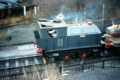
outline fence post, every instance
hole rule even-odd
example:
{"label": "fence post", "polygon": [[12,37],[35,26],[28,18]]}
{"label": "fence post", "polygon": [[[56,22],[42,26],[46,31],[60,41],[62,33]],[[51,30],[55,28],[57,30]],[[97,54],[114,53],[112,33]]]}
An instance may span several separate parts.
{"label": "fence post", "polygon": [[37,13],[39,13],[39,5],[37,8]]}
{"label": "fence post", "polygon": [[102,64],[102,69],[104,69],[104,60]]}
{"label": "fence post", "polygon": [[93,64],[93,71],[94,69],[94,62]]}
{"label": "fence post", "polygon": [[23,6],[23,13],[25,17],[26,15],[26,6]]}
{"label": "fence post", "polygon": [[34,8],[34,14],[36,15],[37,14],[37,10],[35,6]]}
{"label": "fence post", "polygon": [[82,63],[81,68],[82,68],[82,72],[85,70],[83,69],[84,65]]}
{"label": "fence post", "polygon": [[8,39],[11,40],[10,30],[8,28]]}
{"label": "fence post", "polygon": [[61,67],[60,65],[59,69],[61,76],[63,73],[63,69],[64,71],[63,66],[63,61],[61,61]]}
{"label": "fence post", "polygon": [[62,66],[59,67],[60,74],[62,74]]}

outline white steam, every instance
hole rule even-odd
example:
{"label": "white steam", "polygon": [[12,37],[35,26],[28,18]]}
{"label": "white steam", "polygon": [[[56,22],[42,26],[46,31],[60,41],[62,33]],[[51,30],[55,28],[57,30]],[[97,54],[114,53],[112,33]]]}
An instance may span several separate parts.
{"label": "white steam", "polygon": [[56,18],[56,19],[63,20],[65,18],[63,14],[61,13],[57,15]]}

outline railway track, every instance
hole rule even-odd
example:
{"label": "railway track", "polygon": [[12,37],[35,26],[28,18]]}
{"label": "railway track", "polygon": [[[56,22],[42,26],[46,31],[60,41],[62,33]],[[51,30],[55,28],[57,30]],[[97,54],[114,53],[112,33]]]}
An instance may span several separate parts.
{"label": "railway track", "polygon": [[[42,60],[41,56],[28,56],[26,57],[13,58],[11,59],[0,60],[0,80],[28,80],[32,77],[36,77],[36,79],[30,79],[33,80],[42,80],[42,79],[38,79],[41,76],[42,72],[42,70],[43,72],[45,68],[43,68],[47,65],[44,65],[43,58]],[[65,70],[78,69],[83,72],[86,70],[94,70],[94,68],[100,68],[105,69],[103,68],[108,67],[108,65],[113,68],[116,67],[120,68],[120,65],[119,67],[115,65],[117,65],[120,64],[120,57],[113,57],[115,58],[110,58],[98,60],[87,61],[80,63],[79,62],[75,64],[70,64],[72,63],[67,62],[69,64],[63,63],[65,62],[57,64],[60,66],[56,66],[55,69],[55,70],[59,70],[59,71],[62,75],[63,67],[64,69]],[[39,74],[39,77],[38,76],[37,74]],[[73,63],[75,62],[71,62]],[[107,63],[107,67],[106,65]]]}
{"label": "railway track", "polygon": [[4,80],[4,78],[6,78],[12,76],[12,77],[15,76],[24,74],[24,70],[28,73],[32,73],[33,72],[32,69],[35,65],[37,68],[37,69],[42,68],[38,66],[43,65],[43,62],[41,56],[27,56],[29,57],[25,57],[17,58],[9,59],[1,60],[0,62],[0,80],[1,80],[2,77],[3,79]]}

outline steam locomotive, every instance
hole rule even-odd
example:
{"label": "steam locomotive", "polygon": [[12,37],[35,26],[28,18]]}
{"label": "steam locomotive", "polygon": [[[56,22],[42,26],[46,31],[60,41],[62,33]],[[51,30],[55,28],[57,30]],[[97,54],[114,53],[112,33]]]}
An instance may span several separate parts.
{"label": "steam locomotive", "polygon": [[[117,37],[113,37],[109,34],[106,34],[102,36],[102,34],[98,27],[94,24],[91,22],[79,24],[67,24],[62,20],[59,21],[53,20],[39,19],[38,21],[39,29],[34,31],[34,33],[36,41],[34,41],[34,45],[37,44],[37,46],[36,55],[40,55],[45,58],[47,59],[52,58],[56,58],[68,60],[70,58],[83,58],[92,56],[97,57],[106,56],[115,55],[119,55],[120,49],[120,37],[117,44],[114,40],[108,39],[109,38],[115,38]],[[109,28],[107,28],[107,33],[110,32]]]}

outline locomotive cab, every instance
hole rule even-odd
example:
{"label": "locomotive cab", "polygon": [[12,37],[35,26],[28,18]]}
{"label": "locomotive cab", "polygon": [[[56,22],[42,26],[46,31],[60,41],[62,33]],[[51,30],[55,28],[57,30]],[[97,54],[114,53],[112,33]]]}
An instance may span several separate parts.
{"label": "locomotive cab", "polygon": [[51,20],[47,20],[43,19],[45,20],[39,20],[38,22],[39,26],[39,30],[38,33],[39,31],[38,35],[41,37],[37,40],[36,41],[38,45],[38,46],[47,51],[51,51],[60,49],[68,47],[67,46],[66,42],[67,38],[66,40],[67,32],[67,24],[63,21],[56,22],[56,21]]}

